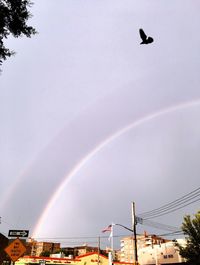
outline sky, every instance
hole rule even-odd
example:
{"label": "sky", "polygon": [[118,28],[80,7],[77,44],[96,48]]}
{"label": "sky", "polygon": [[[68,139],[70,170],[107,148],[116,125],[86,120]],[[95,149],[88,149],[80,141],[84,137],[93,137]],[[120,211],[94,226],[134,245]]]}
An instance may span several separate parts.
{"label": "sky", "polygon": [[[0,231],[6,235],[9,229],[28,229],[34,238],[70,238],[102,235],[101,230],[112,222],[131,227],[131,202],[135,202],[137,214],[157,208],[182,196],[199,187],[200,158],[200,95],[199,84],[200,52],[200,34],[199,0],[169,0],[62,0],[58,1],[48,0],[35,0],[30,10],[33,16],[29,22],[39,33],[31,38],[8,39],[6,43],[9,48],[16,51],[16,55],[3,63],[0,79],[0,119],[1,123],[0,146],[0,214],[1,218]],[[185,214],[195,214],[199,208],[198,202],[183,209],[154,220],[171,226],[180,227]],[[155,39],[151,45],[140,45],[139,28]],[[139,224],[136,230],[141,233],[145,230],[151,233],[165,233]],[[116,227],[114,233],[119,234],[126,233],[120,227]]]}

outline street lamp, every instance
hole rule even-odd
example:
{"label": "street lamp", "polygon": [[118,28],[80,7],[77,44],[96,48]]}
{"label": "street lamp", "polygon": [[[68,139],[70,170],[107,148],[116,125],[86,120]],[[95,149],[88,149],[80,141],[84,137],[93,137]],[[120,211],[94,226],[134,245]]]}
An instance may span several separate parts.
{"label": "street lamp", "polygon": [[137,252],[137,247],[136,234],[134,232],[134,229],[131,229],[121,224],[114,224],[120,226],[129,231],[133,233],[134,233],[133,244],[134,249],[135,259],[136,265],[138,261]]}
{"label": "street lamp", "polygon": [[119,224],[114,224],[120,226],[126,229],[127,230],[132,231],[130,232],[135,232],[133,230],[123,225]]}

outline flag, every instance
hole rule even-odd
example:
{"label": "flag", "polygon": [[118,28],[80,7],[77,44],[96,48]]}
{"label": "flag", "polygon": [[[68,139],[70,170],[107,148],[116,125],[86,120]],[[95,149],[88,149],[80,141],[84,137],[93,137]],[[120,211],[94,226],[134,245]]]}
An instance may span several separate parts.
{"label": "flag", "polygon": [[112,230],[112,225],[110,225],[108,226],[102,230],[102,233],[107,232],[111,232]]}
{"label": "flag", "polygon": [[109,225],[101,231],[104,233],[105,232],[110,232],[110,234],[108,240],[109,240],[111,244],[111,248],[113,251],[113,226],[116,224],[113,223]]}

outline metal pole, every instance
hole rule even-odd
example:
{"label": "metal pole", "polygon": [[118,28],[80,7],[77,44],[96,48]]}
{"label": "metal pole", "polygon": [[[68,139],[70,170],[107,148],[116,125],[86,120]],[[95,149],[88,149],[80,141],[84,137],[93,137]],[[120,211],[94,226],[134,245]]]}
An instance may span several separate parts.
{"label": "metal pole", "polygon": [[137,248],[137,240],[136,227],[136,223],[135,208],[135,204],[136,203],[132,202],[132,228],[134,236],[133,240],[134,242],[134,254],[135,262],[137,265],[138,261]]}
{"label": "metal pole", "polygon": [[98,265],[100,264],[100,235],[98,238]]}
{"label": "metal pole", "polygon": [[110,236],[111,244],[111,251],[113,252],[114,251],[114,247],[113,234],[113,225],[112,223]]}
{"label": "metal pole", "polygon": [[114,256],[114,248],[113,233],[113,223],[112,223],[110,236],[111,244],[111,262],[110,260],[111,264],[113,264]]}

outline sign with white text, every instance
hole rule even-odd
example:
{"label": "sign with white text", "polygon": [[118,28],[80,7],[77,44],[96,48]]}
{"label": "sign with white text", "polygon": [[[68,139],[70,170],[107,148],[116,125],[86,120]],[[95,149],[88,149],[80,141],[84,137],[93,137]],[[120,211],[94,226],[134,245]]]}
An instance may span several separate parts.
{"label": "sign with white text", "polygon": [[8,237],[28,237],[29,231],[30,230],[9,230]]}

